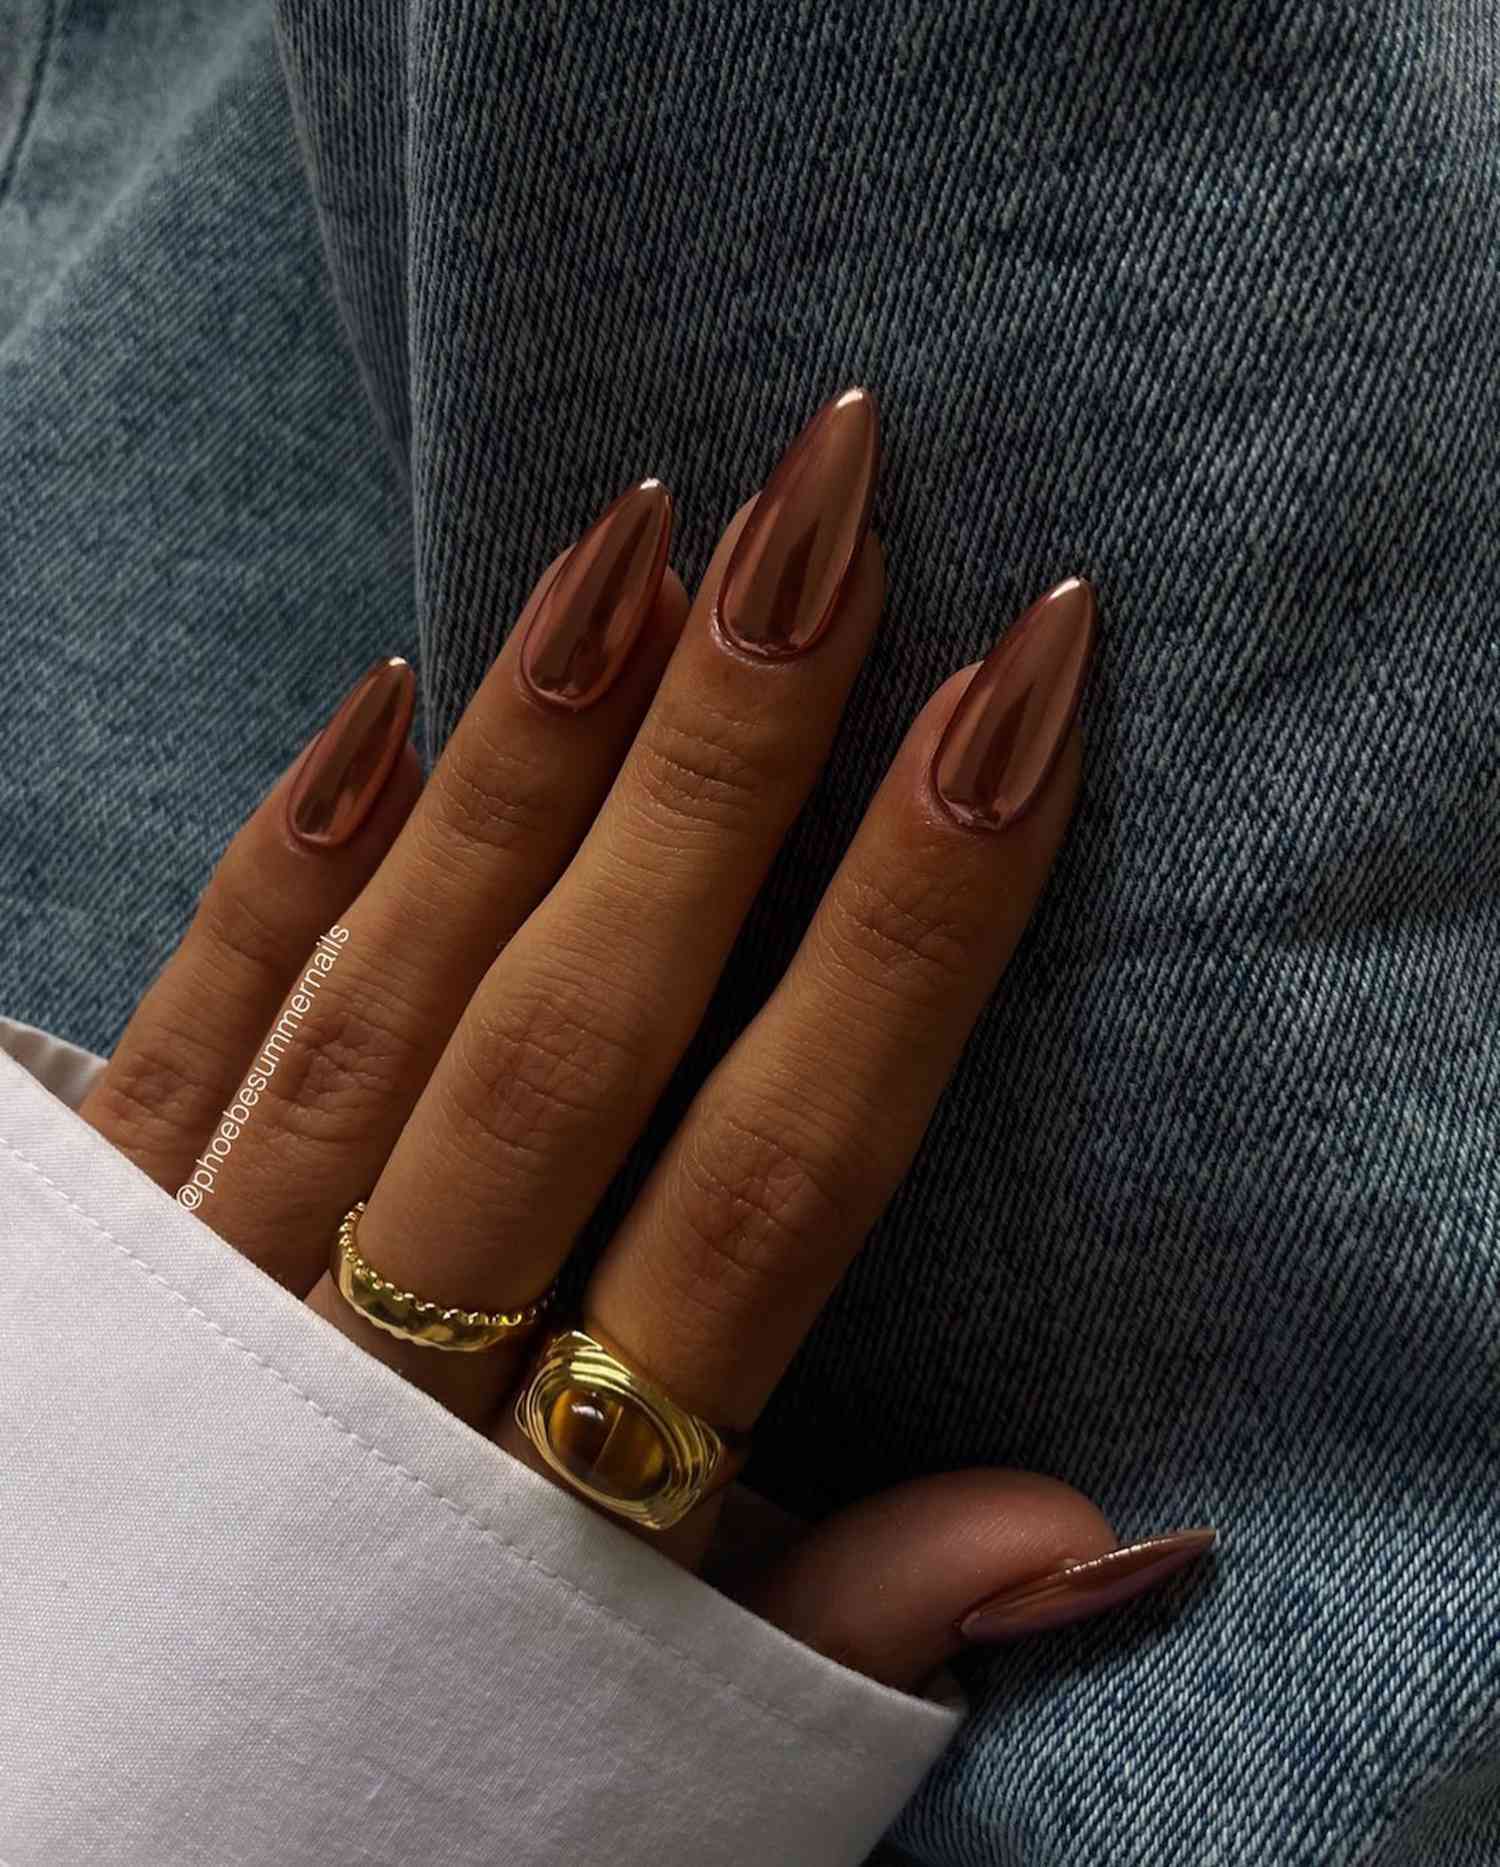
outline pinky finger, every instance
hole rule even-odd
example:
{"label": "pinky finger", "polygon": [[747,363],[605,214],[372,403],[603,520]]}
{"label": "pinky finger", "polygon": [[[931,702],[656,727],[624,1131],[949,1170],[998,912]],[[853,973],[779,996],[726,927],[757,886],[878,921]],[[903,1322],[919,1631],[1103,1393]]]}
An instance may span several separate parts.
{"label": "pinky finger", "polygon": [[177,1189],[229,1101],[318,939],[351,903],[392,844],[423,786],[420,763],[408,740],[415,686],[411,667],[400,658],[386,658],[367,670],[323,729],[235,835],[213,873],[182,942],[141,1001],[105,1068],[80,1107],[80,1115],[168,1191]]}

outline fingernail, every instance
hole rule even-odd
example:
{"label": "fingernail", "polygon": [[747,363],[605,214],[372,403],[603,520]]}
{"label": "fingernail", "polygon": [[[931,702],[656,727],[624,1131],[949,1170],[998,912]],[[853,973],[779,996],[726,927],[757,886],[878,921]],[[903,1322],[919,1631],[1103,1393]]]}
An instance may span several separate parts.
{"label": "fingernail", "polygon": [[1008,629],[975,672],[945,730],[933,760],[933,780],[938,795],[959,823],[997,829],[1022,816],[1039,794],[1068,736],[1091,664],[1096,632],[1096,599],[1090,583],[1072,577],[1045,593]]}
{"label": "fingernail", "polygon": [[520,656],[520,675],[538,698],[571,711],[581,711],[599,698],[616,678],[658,595],[666,566],[672,523],[672,500],[664,483],[652,477],[633,486],[617,498],[580,537],[554,575],[530,623]]}
{"label": "fingernail", "polygon": [[351,839],[368,817],[385,784],[408,735],[414,704],[415,684],[412,668],[400,656],[379,659],[359,680],[303,758],[286,803],[290,834],[308,847],[335,848]]}
{"label": "fingernail", "polygon": [[1126,1546],[1094,1559],[1067,1566],[1023,1583],[983,1601],[959,1620],[956,1630],[969,1642],[999,1642],[1086,1618],[1137,1597],[1215,1546],[1218,1531],[1206,1527],[1182,1530]]}
{"label": "fingernail", "polygon": [[715,604],[714,619],[719,630],[738,647],[769,658],[786,658],[808,650],[828,628],[867,531],[879,459],[879,423],[876,399],[868,389],[853,386],[824,405],[789,446],[762,489],[732,551]]}

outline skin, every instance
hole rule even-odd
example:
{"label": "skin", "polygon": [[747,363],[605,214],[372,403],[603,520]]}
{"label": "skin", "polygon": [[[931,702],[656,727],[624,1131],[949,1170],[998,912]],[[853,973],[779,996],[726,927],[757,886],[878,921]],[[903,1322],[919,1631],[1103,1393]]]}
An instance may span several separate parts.
{"label": "skin", "polygon": [[[886,584],[879,540],[867,535],[830,629],[806,655],[773,664],[739,651],[708,625],[712,601],[751,501],[735,515],[692,602],[671,570],[621,676],[599,702],[571,716],[539,702],[516,676],[525,623],[558,561],[547,569],[426,786],[408,747],[364,827],[340,850],[308,850],[286,830],[287,773],[231,842],[176,953],[139,1007],[82,1115],[168,1191],[185,1180],[324,929],[339,921],[350,937],[198,1215],[340,1330],[549,1477],[510,1417],[525,1346],[445,1356],[376,1331],[341,1300],[326,1271],[330,1238],[347,1207],[368,1196],[360,1248],[393,1282],[465,1308],[518,1307],[548,1286],[690,1041],[752,899],[818,773],[879,620]],[[705,1084],[591,1278],[582,1313],[682,1403],[723,1427],[747,1431],[908,1166],[976,1017],[996,987],[1039,898],[1076,803],[1083,759],[1077,726],[1031,810],[1003,830],[963,828],[941,809],[927,780],[931,755],[973,669],[953,674],[922,706],[780,985]],[[912,1689],[963,1645],[953,1623],[969,1606],[1022,1580],[1117,1547],[1109,1522],[1087,1498],[1049,1476],[982,1469],[922,1478],[790,1536],[721,1535],[722,1492],[667,1533],[637,1532],[796,1637],[883,1682]]]}

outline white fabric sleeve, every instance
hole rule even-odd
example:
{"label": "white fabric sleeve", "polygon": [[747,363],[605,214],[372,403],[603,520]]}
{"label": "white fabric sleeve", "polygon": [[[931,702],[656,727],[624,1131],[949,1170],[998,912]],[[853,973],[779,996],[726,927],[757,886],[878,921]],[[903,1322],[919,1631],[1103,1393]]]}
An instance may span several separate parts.
{"label": "white fabric sleeve", "polygon": [[637,1867],[837,1867],[862,1861],[958,1726],[962,1705],[948,1684],[925,1700],[874,1683],[775,1630],[525,1467],[347,1340],[160,1190],[72,1113],[99,1060],[0,1019],[0,1862],[16,1867]]}

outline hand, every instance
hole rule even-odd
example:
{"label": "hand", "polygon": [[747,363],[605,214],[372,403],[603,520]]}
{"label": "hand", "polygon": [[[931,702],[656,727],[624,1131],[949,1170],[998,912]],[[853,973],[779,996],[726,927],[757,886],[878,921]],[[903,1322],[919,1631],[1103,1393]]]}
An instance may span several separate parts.
{"label": "hand", "polygon": [[[854,389],[824,408],[725,532],[693,604],[666,563],[672,508],[658,482],[633,487],[543,576],[425,788],[408,737],[413,680],[402,662],[380,663],[237,835],[214,873],[183,943],[142,1003],[82,1111],[86,1120],[315,1311],[517,1456],[547,1471],[513,1421],[527,1344],[448,1354],[385,1334],[344,1301],[325,1268],[340,1218],[365,1198],[358,1248],[392,1284],[462,1309],[517,1309],[548,1288],[658,1099],[697,1025],[748,907],[822,764],[883,606],[883,553],[867,526],[878,448],[874,399]],[[1076,579],[1047,594],[983,664],[955,672],[919,712],[779,987],[708,1079],[587,1284],[581,1316],[669,1394],[723,1430],[746,1432],[911,1161],[949,1074],[1032,914],[1075,804],[1082,762],[1075,712],[1095,631],[1092,592]],[[1213,1534],[1196,1531],[1121,1553],[1101,1512],[1064,1483],[1016,1471],[970,1471],[920,1480],[732,1560],[716,1543],[724,1492],[649,1539],[799,1638],[884,1682],[911,1688],[970,1637],[991,1639],[1105,1606],[1197,1555]],[[1022,1602],[957,1628],[975,1605],[1021,1587]]]}

